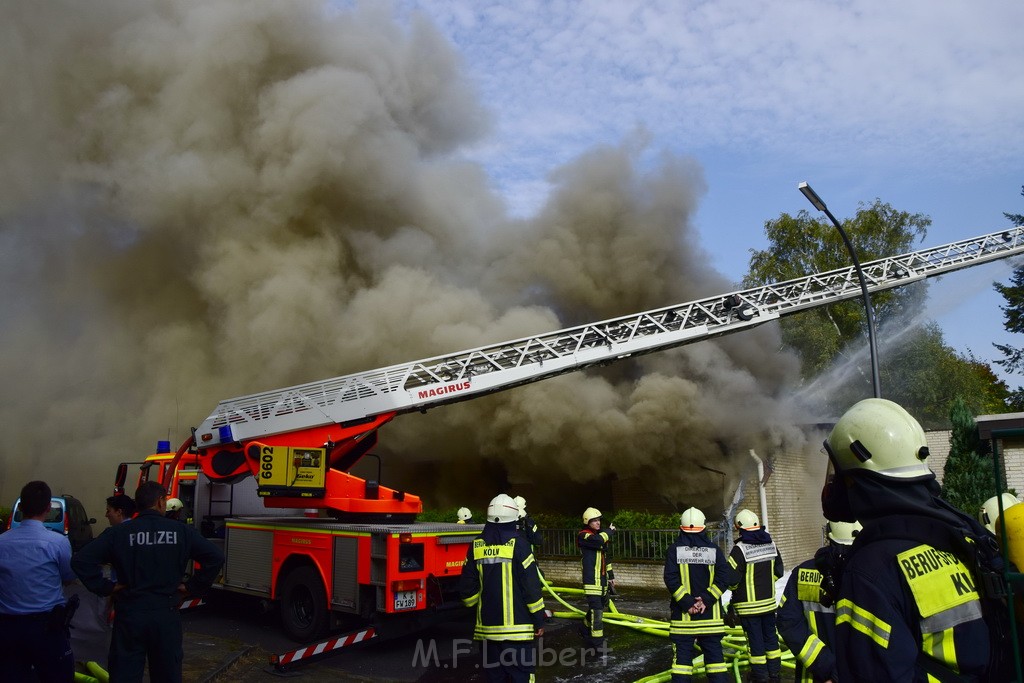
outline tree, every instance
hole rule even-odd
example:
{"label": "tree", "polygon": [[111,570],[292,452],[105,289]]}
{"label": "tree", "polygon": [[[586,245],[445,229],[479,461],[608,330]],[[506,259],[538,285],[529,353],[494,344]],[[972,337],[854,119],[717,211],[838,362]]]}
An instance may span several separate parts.
{"label": "tree", "polygon": [[[750,287],[801,277],[811,273],[839,269],[850,265],[850,257],[837,230],[829,221],[813,218],[803,209],[795,217],[784,213],[777,219],[764,223],[770,246],[764,251],[752,250],[748,274],[744,281],[745,286]],[[814,377],[834,362],[839,356],[848,354],[851,346],[859,348],[865,344],[866,320],[862,301],[858,298],[817,308],[782,321],[783,341],[801,356],[804,378]],[[877,199],[871,205],[860,204],[854,217],[843,222],[862,262],[909,251],[915,241],[924,238],[930,219],[923,215],[898,211]],[[871,295],[879,328],[889,319],[912,307],[924,295],[920,288],[900,288]]]}
{"label": "tree", "polygon": [[[1004,316],[1004,329],[1015,334],[1024,333],[1024,266],[1013,271],[1009,284],[994,283],[994,287],[1004,299],[1007,305],[1001,306]],[[1024,349],[1008,344],[993,344],[1003,357],[995,362],[1011,374],[1020,374],[1024,369]],[[1019,386],[1010,395],[1007,401],[1007,409],[1017,411],[1024,411],[1024,387]],[[1024,225],[1024,214],[1003,213],[1005,217],[1015,226]],[[1024,186],[1020,194],[1024,197]]]}
{"label": "tree", "polygon": [[[986,363],[958,353],[944,342],[941,330],[932,322],[915,320],[913,314],[921,309],[928,287],[922,283],[870,295],[876,315],[880,350],[879,368],[883,396],[901,404],[928,428],[947,427],[949,406],[956,395],[966,396],[970,407],[978,414],[1002,411],[1010,391]],[[856,352],[866,351],[866,314],[859,298],[819,307],[781,320],[783,342],[801,357],[807,399],[823,414],[841,414],[845,407],[870,394],[871,379],[867,372],[868,360],[854,358]],[[755,286],[849,266],[850,258],[837,229],[801,210],[795,217],[786,214],[764,224],[770,245],[764,251],[753,251],[745,286]],[[930,222],[926,216],[898,211],[876,199],[872,205],[861,204],[854,218],[846,221],[844,225],[863,262],[912,250],[914,241],[923,237]],[[843,372],[850,365],[858,372]]]}
{"label": "tree", "polygon": [[950,439],[950,454],[945,464],[941,494],[946,501],[973,516],[996,489],[995,478],[992,463],[986,455],[986,444],[980,439],[973,414],[964,399],[958,396],[954,401],[950,410],[949,418],[952,428]]}

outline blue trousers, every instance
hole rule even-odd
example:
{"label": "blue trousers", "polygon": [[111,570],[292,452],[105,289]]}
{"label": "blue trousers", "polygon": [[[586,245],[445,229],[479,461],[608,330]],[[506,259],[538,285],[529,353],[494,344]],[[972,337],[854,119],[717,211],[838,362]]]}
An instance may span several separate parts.
{"label": "blue trousers", "polygon": [[533,679],[537,658],[534,641],[500,641],[484,640],[481,648],[482,656],[482,666],[486,679],[490,683],[530,683]]}
{"label": "blue trousers", "polygon": [[49,612],[30,615],[0,615],[0,679],[12,683],[37,683],[66,683],[74,678],[74,660],[67,631],[62,628],[56,629],[52,628]]}
{"label": "blue trousers", "polygon": [[176,606],[157,609],[120,609],[116,612],[109,654],[110,678],[111,683],[125,683],[141,681],[147,659],[149,663],[149,671],[151,683],[181,683],[183,655],[181,618],[179,610]]}
{"label": "blue trousers", "polygon": [[751,616],[741,616],[740,621],[747,638],[750,656],[751,670],[751,681],[765,681],[771,678],[778,679],[781,674],[781,653],[776,626],[776,613],[773,611]]}
{"label": "blue trousers", "polygon": [[[672,683],[685,683],[691,680],[692,675],[689,670],[696,655],[695,645],[699,646],[704,655],[705,673],[708,683],[723,683],[729,679],[724,667],[724,658],[722,640],[724,633],[704,635],[670,635],[675,654],[675,666],[672,675]],[[718,672],[709,672],[708,667],[723,669]],[[720,667],[713,667],[716,663]]]}

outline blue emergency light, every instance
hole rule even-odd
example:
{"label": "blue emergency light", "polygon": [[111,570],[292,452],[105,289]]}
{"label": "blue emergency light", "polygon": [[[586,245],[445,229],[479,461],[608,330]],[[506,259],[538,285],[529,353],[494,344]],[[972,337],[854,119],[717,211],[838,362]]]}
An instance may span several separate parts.
{"label": "blue emergency light", "polygon": [[218,428],[218,435],[220,443],[229,443],[234,441],[230,425],[223,425]]}
{"label": "blue emergency light", "polygon": [[159,440],[157,444],[156,453],[158,454],[167,453],[171,453],[171,448],[170,441],[166,440]]}

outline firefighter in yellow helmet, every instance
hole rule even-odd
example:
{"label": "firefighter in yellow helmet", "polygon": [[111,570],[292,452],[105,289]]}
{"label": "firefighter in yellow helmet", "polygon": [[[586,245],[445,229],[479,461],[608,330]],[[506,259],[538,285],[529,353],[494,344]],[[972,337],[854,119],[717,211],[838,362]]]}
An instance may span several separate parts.
{"label": "firefighter in yellow helmet", "polygon": [[796,682],[838,681],[838,674],[833,646],[835,639],[835,594],[838,588],[831,582],[835,575],[831,568],[841,565],[855,538],[862,528],[861,523],[831,522],[827,524],[828,543],[817,551],[814,557],[798,565],[792,572],[786,585],[777,616],[777,629],[796,659]]}
{"label": "firefighter in yellow helmet", "polygon": [[705,516],[699,509],[691,507],[682,513],[680,520],[680,534],[666,553],[664,569],[664,582],[670,594],[671,616],[669,637],[673,644],[674,657],[671,671],[673,683],[679,683],[692,680],[695,643],[703,653],[705,672],[709,683],[722,683],[729,679],[724,658],[722,642],[725,632],[720,603],[721,596],[734,580],[734,576],[723,551],[705,535]]}
{"label": "firefighter in yellow helmet", "polygon": [[544,607],[539,576],[530,547],[517,533],[518,508],[511,497],[501,494],[492,499],[487,509],[487,518],[482,532],[468,551],[459,586],[460,595],[465,605],[477,609],[474,639],[483,641],[482,653],[482,667],[489,681],[532,681],[537,659],[533,640],[543,635]]}
{"label": "firefighter in yellow helmet", "polygon": [[985,501],[979,513],[979,520],[989,532],[996,534],[996,529],[995,525],[1000,515],[1000,503],[1003,511],[1021,502],[1017,497],[1009,493],[1004,493],[999,496],[994,496]]}
{"label": "firefighter in yellow helmet", "polygon": [[614,585],[614,575],[607,547],[615,532],[615,526],[611,523],[606,530],[602,530],[602,516],[599,510],[589,506],[583,513],[582,518],[585,526],[578,532],[577,543],[582,555],[582,576],[583,590],[589,608],[584,619],[587,645],[604,653],[606,643],[603,628],[603,613],[608,601],[609,587]]}
{"label": "firefighter in yellow helmet", "polygon": [[732,548],[728,561],[735,574],[730,609],[735,609],[747,638],[750,653],[751,681],[781,681],[781,651],[776,630],[776,600],[775,581],[783,575],[784,571],[781,555],[770,535],[761,525],[755,513],[745,509],[736,514],[735,525],[739,533],[739,539]]}
{"label": "firefighter in yellow helmet", "polygon": [[1010,648],[997,617],[991,627],[985,616],[979,587],[988,584],[992,566],[1002,563],[992,538],[975,519],[941,500],[934,474],[927,465],[928,448],[922,426],[900,405],[874,397],[857,402],[838,421],[824,444],[835,476],[827,481],[822,493],[823,512],[830,521],[860,521],[864,526],[847,556],[839,585],[834,649],[840,680],[914,681],[937,680],[1010,680],[1010,674],[1001,658]]}

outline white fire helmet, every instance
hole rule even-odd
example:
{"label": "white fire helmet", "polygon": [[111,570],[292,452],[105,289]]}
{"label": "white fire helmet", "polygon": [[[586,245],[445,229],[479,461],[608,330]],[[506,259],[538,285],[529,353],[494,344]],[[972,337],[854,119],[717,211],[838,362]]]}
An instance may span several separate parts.
{"label": "white fire helmet", "polygon": [[857,471],[872,472],[890,479],[913,480],[934,477],[925,460],[929,454],[924,432],[917,420],[898,404],[884,399],[870,398],[858,402],[841,417],[824,443],[834,465],[840,472]]}
{"label": "white fire helmet", "polygon": [[694,507],[690,507],[682,513],[680,520],[680,527],[682,531],[689,533],[698,533],[704,530],[706,518],[702,511]]}
{"label": "white fire helmet", "polygon": [[[999,517],[999,497],[993,496],[983,504],[979,513],[979,521],[991,532],[995,535],[995,524]],[[1003,511],[1021,502],[1017,497],[1009,493],[1001,493]]]}
{"label": "white fire helmet", "polygon": [[458,520],[463,521],[469,520],[472,516],[471,512],[468,508],[464,507],[460,507],[457,512],[457,516]]}
{"label": "white fire helmet", "polygon": [[602,514],[599,510],[593,507],[588,507],[583,513],[582,517],[584,524],[589,524],[592,520],[601,518]]}
{"label": "white fire helmet", "polygon": [[843,545],[852,545],[855,537],[863,528],[859,522],[842,522],[828,521],[828,531],[827,536],[832,542]]}
{"label": "white fire helmet", "polygon": [[736,527],[746,530],[755,530],[760,527],[759,520],[756,514],[748,509],[743,509],[736,515],[735,522]]}
{"label": "white fire helmet", "polygon": [[169,498],[166,503],[166,508],[165,508],[167,512],[173,512],[181,510],[183,508],[183,504],[181,500],[177,498]]}
{"label": "white fire helmet", "polygon": [[519,512],[519,518],[522,518],[526,516],[526,500],[521,496],[517,496],[513,499],[518,508]]}
{"label": "white fire helmet", "polygon": [[514,522],[518,520],[518,508],[512,498],[505,494],[499,494],[490,501],[487,510],[487,521],[497,523],[503,523]]}

